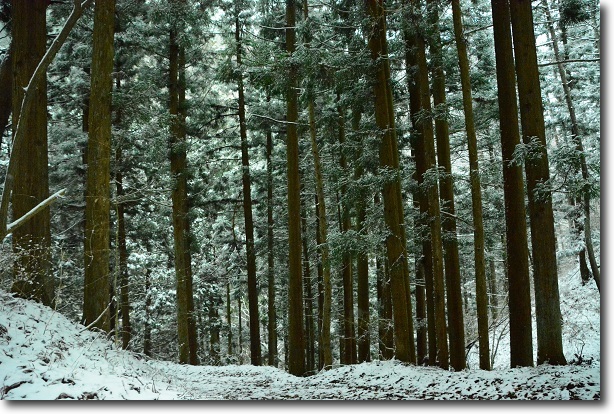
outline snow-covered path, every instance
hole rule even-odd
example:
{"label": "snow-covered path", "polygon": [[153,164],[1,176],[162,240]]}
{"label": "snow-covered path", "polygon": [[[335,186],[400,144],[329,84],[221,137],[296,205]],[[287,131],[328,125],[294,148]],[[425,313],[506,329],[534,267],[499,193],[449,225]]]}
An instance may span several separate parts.
{"label": "snow-covered path", "polygon": [[77,399],[151,400],[156,399],[240,400],[261,399],[403,399],[416,400],[439,399],[533,399],[547,400],[584,399],[600,399],[600,363],[597,359],[590,364],[561,367],[543,366],[532,368],[496,370],[489,372],[478,370],[450,372],[435,368],[407,366],[395,361],[374,362],[336,368],[305,378],[297,378],[273,367],[232,366],[218,367],[202,366],[196,367],[145,359],[140,355],[118,349],[98,333],[84,331],[83,327],[36,303],[15,298],[0,290],[0,399],[18,400]]}

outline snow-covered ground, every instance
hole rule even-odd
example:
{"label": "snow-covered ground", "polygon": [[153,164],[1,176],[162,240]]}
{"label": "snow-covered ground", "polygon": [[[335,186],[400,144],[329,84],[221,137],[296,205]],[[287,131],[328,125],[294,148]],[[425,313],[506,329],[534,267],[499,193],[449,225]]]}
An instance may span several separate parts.
{"label": "snow-covered ground", "polygon": [[305,378],[294,377],[279,369],[270,367],[236,366],[214,367],[202,366],[196,367],[145,359],[140,355],[119,349],[99,333],[84,330],[82,326],[39,304],[15,298],[0,290],[0,399],[12,400],[97,399],[122,400],[150,400],[193,399],[204,400],[289,399],[338,399],[423,400],[512,399],[563,400],[574,399],[601,400],[599,295],[593,286],[583,286],[570,280],[562,280],[561,290],[566,356],[570,361],[581,353],[585,362],[562,367],[546,366],[512,369],[505,368],[508,340],[504,335],[500,342],[494,370],[489,372],[476,369],[454,372],[428,367],[406,366],[396,361],[376,362],[340,367]]}

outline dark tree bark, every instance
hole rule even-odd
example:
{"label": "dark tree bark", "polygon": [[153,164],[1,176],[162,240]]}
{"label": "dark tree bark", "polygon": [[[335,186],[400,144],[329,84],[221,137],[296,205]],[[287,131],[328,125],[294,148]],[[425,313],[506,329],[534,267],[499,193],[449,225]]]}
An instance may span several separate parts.
{"label": "dark tree bark", "polygon": [[[428,218],[431,241],[433,288],[434,316],[435,320],[434,325],[436,340],[437,354],[436,359],[433,363],[445,369],[449,367],[449,353],[445,312],[445,290],[443,260],[441,219],[437,183],[433,180],[429,181],[423,177],[422,189],[425,193],[428,201]],[[420,99],[422,114],[416,125],[421,128],[423,145],[422,152],[425,162],[425,172],[431,172],[436,168],[434,138],[432,119],[432,111],[430,103],[430,94],[424,37],[418,32],[415,37],[416,55],[419,83]],[[417,0],[412,0],[414,7]]]}
{"label": "dark tree bark", "polygon": [[[152,358],[152,350],[151,327],[152,327],[151,320],[152,297],[151,286],[151,267],[146,265],[145,274],[145,312],[143,350],[144,355]],[[145,244],[147,253],[149,258],[151,251],[151,247],[150,243],[146,241]]]}
{"label": "dark tree bark", "polygon": [[452,4],[455,36],[457,48],[463,98],[463,104],[469,153],[471,191],[472,199],[472,212],[474,232],[474,254],[476,289],[476,302],[478,322],[479,352],[480,369],[490,370],[490,356],[488,332],[488,297],[486,279],[485,246],[485,240],[482,207],[481,181],[479,168],[477,139],[474,121],[468,54],[466,48],[466,41],[463,34],[462,15],[460,4],[460,0],[452,0]]}
{"label": "dark tree bark", "polygon": [[[431,365],[435,365],[437,350],[436,341],[433,284],[432,250],[430,237],[426,234],[427,223],[424,218],[428,215],[428,200],[426,194],[423,190],[423,177],[426,170],[426,164],[422,131],[417,120],[421,112],[420,81],[416,51],[416,35],[406,24],[403,33],[405,44],[405,60],[410,106],[410,115],[412,122],[412,128],[410,141],[416,166],[413,178],[419,186],[413,193],[414,203],[419,208],[420,216],[416,221],[417,232],[417,245],[421,246],[421,255],[417,255],[416,264],[416,278],[417,284],[416,299],[418,326],[418,346],[428,345],[428,356],[425,349],[421,349],[418,356],[418,363],[427,363]],[[428,343],[422,335],[427,335]],[[418,281],[423,281],[419,286]]]}
{"label": "dark tree bark", "polygon": [[[49,197],[47,133],[47,83],[45,77],[34,88],[35,97],[29,113],[25,131],[25,142],[16,154],[17,170],[14,176],[14,190],[12,195],[13,221],[22,217],[39,203]],[[12,2],[12,40],[10,54],[4,63],[11,64],[2,80],[12,82],[12,92],[7,95],[12,96],[13,136],[15,135],[24,97],[24,90],[28,85],[35,70],[46,51],[46,15],[47,1],[38,0],[30,2]],[[11,291],[25,298],[30,298],[51,306],[54,300],[54,292],[53,277],[49,274],[51,257],[50,212],[49,208],[45,208],[13,233],[13,251],[16,256],[14,267],[14,280]],[[10,113],[10,101],[5,101],[7,107],[4,111],[7,117]],[[5,127],[5,121],[1,127]]]}
{"label": "dark tree bark", "polygon": [[393,319],[392,302],[390,286],[390,277],[385,258],[376,258],[377,284],[378,314],[379,355],[382,360],[391,360],[394,356],[394,333],[392,321]]}
{"label": "dark tree bark", "polygon": [[[302,269],[301,248],[300,192],[299,153],[297,125],[298,117],[298,68],[295,63],[290,63],[286,96],[287,100],[287,171],[288,193],[288,215],[289,259],[288,268],[289,274],[288,295],[288,368],[291,375],[301,376],[305,374],[305,350]],[[295,26],[296,22],[296,7],[295,0],[286,0],[286,48],[290,58],[294,54],[296,46]]]}
{"label": "dark tree bark", "polygon": [[391,91],[389,87],[390,77],[389,61],[381,58],[387,56],[387,50],[385,12],[382,0],[367,0],[367,12],[373,28],[370,33],[368,42],[372,60],[376,63],[376,70],[374,86],[375,110],[376,123],[382,134],[382,139],[379,150],[379,161],[381,169],[390,170],[395,174],[395,179],[385,183],[382,191],[384,206],[384,217],[389,234],[386,240],[386,247],[390,278],[393,313],[395,357],[404,362],[415,363],[416,354],[413,333],[413,321],[411,313],[411,304],[409,292],[409,269],[407,260],[406,239],[404,225],[404,217],[399,174],[399,157],[394,117],[394,109]]}
{"label": "dark tree bark", "polygon": [[172,195],[172,211],[174,246],[174,255],[177,296],[177,323],[179,347],[179,363],[197,365],[197,338],[195,328],[192,283],[191,256],[189,242],[189,223],[188,214],[189,210],[187,180],[187,166],[184,101],[185,97],[184,52],[177,42],[177,31],[174,27],[170,32],[170,53],[169,64],[170,68],[169,83],[169,111],[172,117],[171,122],[170,151],[171,176],[173,180]]}
{"label": "dark tree bark", "polygon": [[236,12],[235,27],[236,55],[239,74],[237,81],[238,91],[239,120],[241,143],[242,167],[243,204],[246,239],[247,267],[248,297],[249,308],[250,348],[251,364],[257,366],[261,365],[261,352],[259,318],[257,277],[256,272],[256,255],[254,239],[254,229],[252,208],[251,187],[251,182],[245,111],[245,101],[242,68],[242,38],[239,17],[239,11],[237,8]]}
{"label": "dark tree bark", "polygon": [[[355,364],[357,361],[357,351],[356,334],[354,314],[354,293],[352,253],[349,251],[342,251],[342,269],[341,269],[343,288],[343,332],[344,352],[341,356],[341,362],[344,364]],[[343,149],[345,146],[345,123],[344,110],[338,103],[338,135],[340,147],[339,165],[342,171],[347,174],[348,171],[347,162]],[[341,200],[340,204],[341,214],[341,234],[347,234],[351,229],[351,220],[349,206],[346,200],[347,189],[345,184],[341,184]],[[337,95],[337,101],[341,100],[339,92]]]}
{"label": "dark tree bark", "polygon": [[506,232],[506,267],[509,295],[510,336],[511,340],[510,351],[511,356],[510,363],[512,368],[519,366],[533,366],[532,326],[527,232],[522,167],[514,162],[514,150],[520,142],[520,135],[518,127],[518,110],[516,93],[509,6],[508,0],[491,0],[496,61],[500,127],[502,151]]}
{"label": "dark tree bark", "polygon": [[108,312],[109,298],[108,294],[109,282],[109,240],[111,129],[111,93],[113,85],[112,77],[114,58],[114,26],[115,0],[95,3],[91,80],[90,111],[89,115],[88,164],[86,187],[85,230],[85,275],[83,320],[85,325],[105,330],[109,329],[110,316]]}
{"label": "dark tree bark", "polygon": [[[437,159],[439,166],[444,171],[439,176],[440,198],[443,210],[446,214],[441,220],[443,233],[444,265],[447,299],[447,308],[450,360],[451,365],[457,372],[466,368],[465,353],[465,342],[464,321],[462,303],[461,280],[458,247],[454,195],[454,185],[452,175],[449,129],[447,118],[447,110],[445,82],[439,25],[439,15],[436,0],[428,0],[430,25],[433,32],[429,43],[432,69],[432,84],[435,115],[435,129],[437,144]],[[471,178],[476,176],[479,184],[479,176],[476,169]],[[463,84],[463,94],[467,88],[470,92],[470,86]],[[480,201],[480,216],[481,220],[481,199]],[[463,80],[461,68],[461,82]],[[483,245],[481,251],[483,257]]]}
{"label": "dark tree bark", "polygon": [[[369,285],[369,259],[368,252],[361,249],[357,254],[357,264],[356,268],[357,286],[357,331],[358,363],[371,361],[371,354],[370,349],[371,345],[370,332]],[[358,234],[364,236],[367,231],[366,226],[367,215],[366,212],[366,202],[365,198],[361,197],[356,201],[356,217],[357,221],[356,228]],[[355,106],[352,110],[352,128],[353,132],[358,133],[362,114],[362,107],[356,108]],[[359,162],[355,170],[355,177],[356,181],[360,181],[364,174],[364,166]]]}
{"label": "dark tree bark", "polygon": [[556,254],[556,244],[551,191],[549,187],[549,168],[541,92],[535,42],[531,0],[515,0],[510,2],[510,7],[517,78],[523,140],[525,144],[537,144],[538,154],[525,159],[532,250],[534,269],[534,282],[537,331],[537,364],[562,365],[566,364],[562,344],[562,330]]}
{"label": "dark tree bark", "polygon": [[[266,154],[267,176],[267,272],[268,296],[268,364],[274,366],[278,366],[277,341],[277,321],[275,299],[276,295],[275,286],[274,239],[273,226],[274,228],[273,209],[273,170],[272,159],[273,143],[271,126],[267,124],[266,131]],[[270,102],[270,94],[267,92],[267,102]]]}
{"label": "dark tree bark", "polygon": [[[301,222],[303,235],[302,239],[303,259],[303,272],[304,294],[305,322],[306,354],[306,372],[313,372],[315,369],[315,332],[314,315],[313,298],[311,274],[311,266],[309,254],[307,231],[307,214],[304,207],[303,199],[302,197],[301,202],[302,209]],[[304,194],[303,180],[301,180],[301,192]]]}

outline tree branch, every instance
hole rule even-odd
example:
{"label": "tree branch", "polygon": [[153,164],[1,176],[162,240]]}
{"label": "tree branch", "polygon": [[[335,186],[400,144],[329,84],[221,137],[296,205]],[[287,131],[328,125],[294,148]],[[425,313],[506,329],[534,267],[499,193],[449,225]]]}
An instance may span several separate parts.
{"label": "tree branch", "polygon": [[14,232],[18,228],[26,222],[40,211],[44,209],[50,205],[65,194],[66,189],[62,189],[44,200],[25,214],[7,226],[6,232],[2,234],[0,240],[4,240],[4,238]]}
{"label": "tree branch", "polygon": [[551,62],[538,64],[539,67],[543,67],[548,66],[562,64],[570,63],[587,62],[600,62],[600,58],[596,58],[594,59],[570,59],[568,60]]}

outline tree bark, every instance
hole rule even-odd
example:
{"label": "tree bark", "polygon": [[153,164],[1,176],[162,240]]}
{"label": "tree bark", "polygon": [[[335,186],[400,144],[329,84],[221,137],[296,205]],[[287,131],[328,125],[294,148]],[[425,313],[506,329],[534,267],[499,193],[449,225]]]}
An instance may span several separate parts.
{"label": "tree bark", "polygon": [[187,166],[184,101],[185,93],[184,62],[183,49],[177,42],[177,28],[172,28],[170,32],[169,85],[169,111],[171,115],[170,157],[171,171],[171,176],[173,180],[172,195],[172,210],[174,245],[174,257],[177,288],[177,323],[179,347],[179,363],[197,365],[197,341],[195,329],[192,284],[191,256],[189,242],[189,220],[187,216],[189,211],[187,181]]}
{"label": "tree bark", "polygon": [[510,7],[517,78],[523,140],[526,145],[537,144],[538,155],[531,155],[525,161],[531,234],[531,241],[534,266],[534,281],[537,330],[537,363],[542,364],[547,362],[552,365],[562,365],[566,364],[562,346],[562,333],[554,221],[550,183],[549,167],[542,102],[536,51],[531,0],[516,0],[510,2]]}
{"label": "tree bark", "polygon": [[86,187],[85,230],[85,268],[84,311],[83,320],[85,325],[89,325],[101,315],[106,314],[93,325],[98,329],[109,330],[110,317],[107,310],[109,302],[108,292],[109,284],[109,235],[110,189],[111,109],[111,94],[113,83],[112,77],[114,56],[114,26],[115,0],[95,3],[92,61],[91,70],[91,84],[88,149],[88,165]]}
{"label": "tree bark", "polygon": [[[49,197],[49,185],[47,135],[47,82],[45,77],[34,87],[34,102],[28,115],[28,122],[25,126],[25,143],[16,153],[17,170],[14,177],[14,190],[12,197],[13,221],[18,220],[42,201]],[[22,297],[35,300],[49,306],[53,305],[54,297],[53,278],[50,274],[51,256],[50,211],[48,206],[13,232],[13,251],[16,258],[14,264],[14,280],[11,291]],[[6,60],[11,62],[12,74],[7,80],[12,80],[13,137],[21,114],[21,106],[25,95],[24,91],[46,51],[46,13],[47,3],[43,0],[28,2],[14,2],[12,6],[13,25],[12,30],[12,55]]]}
{"label": "tree bark", "polygon": [[376,74],[374,90],[376,124],[383,135],[379,150],[379,164],[382,169],[390,171],[394,174],[394,179],[386,182],[382,191],[384,206],[384,217],[389,233],[386,240],[386,247],[392,295],[395,353],[396,358],[404,362],[415,363],[415,347],[413,333],[413,323],[409,290],[409,269],[407,260],[406,239],[404,225],[404,217],[399,174],[399,160],[392,94],[389,88],[390,76],[389,62],[387,56],[386,26],[383,0],[367,0],[367,12],[373,26],[368,42],[372,60],[376,63]]}
{"label": "tree bark", "polygon": [[[432,69],[432,79],[435,116],[435,129],[437,144],[437,158],[439,166],[444,171],[439,176],[440,198],[442,206],[442,210],[448,213],[442,220],[445,280],[446,284],[450,363],[454,370],[460,371],[466,368],[465,353],[465,339],[460,270],[454,195],[454,187],[451,163],[449,129],[447,118],[447,109],[445,83],[445,74],[443,68],[443,58],[441,48],[441,39],[439,27],[439,15],[436,0],[428,0],[429,12],[429,19],[433,32],[430,43],[430,50]],[[483,243],[483,227],[481,223],[481,194],[479,194],[480,229]],[[473,175],[477,176],[477,183],[479,187],[479,176],[476,170],[472,175],[472,190],[475,185]],[[470,95],[470,85],[463,84],[463,94],[467,89]],[[477,169],[477,145],[475,151]],[[483,245],[482,248],[482,271],[483,269]],[[463,81],[462,68],[461,69],[461,82]],[[474,210],[474,226],[476,224]],[[478,234],[477,226],[474,234]],[[468,65],[467,67],[467,82],[468,80]],[[471,96],[468,103],[471,104]],[[478,248],[476,244],[476,254]]]}
{"label": "tree bark", "polygon": [[[277,321],[275,299],[276,295],[275,286],[274,247],[274,236],[273,229],[274,225],[273,212],[273,171],[272,158],[273,144],[271,127],[267,124],[266,131],[266,154],[267,176],[267,271],[268,293],[268,365],[273,366],[278,366],[277,341]],[[270,95],[267,91],[267,102],[270,102]]]}
{"label": "tree bark", "polygon": [[[425,191],[428,202],[428,218],[431,241],[434,306],[435,312],[435,332],[437,344],[437,354],[435,364],[445,369],[449,368],[449,351],[447,337],[447,330],[445,314],[445,291],[441,226],[441,221],[437,183],[433,180],[429,180],[423,177],[423,191]],[[417,125],[422,129],[423,150],[425,162],[425,172],[430,173],[436,170],[434,139],[432,120],[432,112],[430,102],[430,92],[424,39],[419,33],[415,38],[416,54],[419,76],[419,85],[422,116]],[[415,4],[416,0],[411,1]]]}
{"label": "tree bark", "polygon": [[[287,171],[288,193],[288,229],[289,257],[288,270],[289,274],[288,289],[288,367],[290,375],[303,376],[305,372],[304,312],[303,307],[303,295],[301,247],[300,194],[299,153],[297,125],[298,117],[298,68],[295,62],[290,62],[286,95],[287,99]],[[296,7],[295,0],[286,0],[286,47],[289,57],[293,58],[296,46],[295,26],[296,22]]]}
{"label": "tree bark", "polygon": [[[343,330],[344,352],[342,356],[342,364],[355,364],[357,361],[357,352],[356,333],[354,315],[354,293],[352,253],[346,250],[342,252],[342,269],[341,269],[343,285]],[[347,174],[348,171],[347,162],[343,149],[345,146],[345,124],[344,109],[339,105],[340,95],[338,92],[337,96],[338,106],[338,136],[340,148],[339,164],[342,172]],[[341,234],[347,234],[351,229],[351,220],[349,206],[346,201],[347,189],[345,184],[341,184],[341,200],[340,204],[341,212]]]}
{"label": "tree bark", "polygon": [[506,227],[506,270],[508,282],[510,329],[510,364],[512,368],[519,366],[533,366],[532,326],[527,232],[522,167],[514,162],[514,152],[520,141],[520,135],[518,127],[518,112],[510,20],[510,12],[508,0],[491,0],[496,61],[500,127],[503,165],[504,196]]}
{"label": "tree bark", "polygon": [[488,330],[488,297],[486,279],[485,246],[485,240],[482,207],[481,181],[479,168],[477,139],[474,121],[468,54],[466,48],[466,41],[463,34],[462,15],[460,4],[460,0],[452,0],[452,4],[455,36],[457,48],[463,98],[463,102],[469,154],[471,191],[472,199],[472,212],[474,232],[474,250],[476,293],[476,302],[478,322],[479,354],[480,369],[490,370],[490,356]]}
{"label": "tree bark", "polygon": [[239,72],[237,83],[238,91],[239,120],[241,143],[242,167],[243,205],[246,237],[247,271],[249,312],[250,318],[249,322],[250,334],[250,348],[251,364],[257,366],[261,365],[261,353],[259,319],[258,296],[258,291],[256,269],[256,256],[254,238],[254,230],[251,193],[251,182],[245,111],[245,101],[242,68],[242,41],[239,17],[239,10],[236,9],[235,32],[237,67]]}

